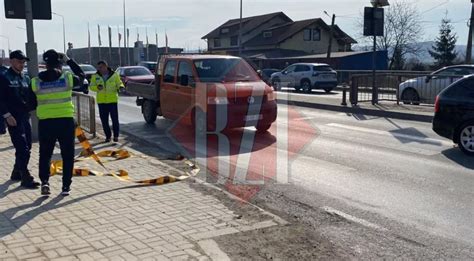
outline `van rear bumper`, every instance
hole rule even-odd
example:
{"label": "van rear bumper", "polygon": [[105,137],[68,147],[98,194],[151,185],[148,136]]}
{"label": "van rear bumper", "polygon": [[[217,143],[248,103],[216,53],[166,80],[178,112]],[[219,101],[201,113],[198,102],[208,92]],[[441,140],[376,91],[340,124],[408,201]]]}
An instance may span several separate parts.
{"label": "van rear bumper", "polygon": [[208,105],[207,118],[208,124],[214,128],[211,129],[219,128],[217,129],[226,128],[238,128],[242,127],[271,125],[272,123],[276,121],[277,115],[277,105],[276,101],[269,101],[259,106],[249,107],[251,106],[233,105]]}

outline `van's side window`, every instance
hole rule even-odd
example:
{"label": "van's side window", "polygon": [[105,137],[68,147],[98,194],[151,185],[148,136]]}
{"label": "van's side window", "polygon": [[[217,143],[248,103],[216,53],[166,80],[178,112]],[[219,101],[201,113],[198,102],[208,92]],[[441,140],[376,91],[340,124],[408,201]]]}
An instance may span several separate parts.
{"label": "van's side window", "polygon": [[194,79],[191,65],[187,62],[182,61],[179,63],[178,76],[178,80],[177,78],[178,83],[181,83],[181,79],[184,75],[188,76],[189,82],[189,86],[192,86],[194,83]]}
{"label": "van's side window", "polygon": [[171,83],[175,83],[175,74],[177,61],[168,61],[166,64],[166,65],[164,73],[164,79],[163,77],[164,82]]}

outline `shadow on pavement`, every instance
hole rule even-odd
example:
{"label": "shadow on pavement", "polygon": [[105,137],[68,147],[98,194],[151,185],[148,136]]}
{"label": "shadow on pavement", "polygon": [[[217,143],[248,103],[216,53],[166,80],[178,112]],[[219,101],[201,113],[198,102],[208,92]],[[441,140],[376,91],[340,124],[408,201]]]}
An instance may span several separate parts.
{"label": "shadow on pavement", "polygon": [[[59,195],[50,201],[43,205],[43,202],[49,198],[47,197],[40,197],[31,203],[11,208],[4,211],[0,213],[1,223],[8,222],[10,223],[5,227],[0,230],[0,238],[7,236],[15,232],[20,228],[32,220],[37,216],[48,211],[74,204],[86,199],[111,192],[121,190],[141,187],[144,185],[134,185],[132,186],[124,187],[107,190],[84,196],[73,199],[63,203],[60,203],[65,197]],[[19,211],[22,211],[29,208],[35,208],[21,215],[13,218]]]}
{"label": "shadow on pavement", "polygon": [[[1,199],[12,193],[19,191],[22,189],[20,185],[20,182],[16,182],[9,180],[7,180],[7,181],[0,185],[0,199]],[[14,189],[10,190],[8,190],[11,185],[14,185],[12,184],[16,184],[19,186]]]}
{"label": "shadow on pavement", "polygon": [[464,154],[459,148],[453,148],[446,150],[442,151],[442,154],[447,158],[456,163],[469,169],[474,170],[474,158]]}
{"label": "shadow on pavement", "polygon": [[304,92],[300,91],[299,92],[291,88],[289,89],[287,89],[283,90],[283,89],[277,92],[286,93],[295,93],[300,94],[315,95],[330,96],[339,95],[339,93],[337,92],[332,91],[328,93],[327,93],[323,90],[313,90],[309,93]]}
{"label": "shadow on pavement", "polygon": [[14,146],[8,146],[10,147],[0,148],[0,152],[2,152],[10,150],[14,150]]}

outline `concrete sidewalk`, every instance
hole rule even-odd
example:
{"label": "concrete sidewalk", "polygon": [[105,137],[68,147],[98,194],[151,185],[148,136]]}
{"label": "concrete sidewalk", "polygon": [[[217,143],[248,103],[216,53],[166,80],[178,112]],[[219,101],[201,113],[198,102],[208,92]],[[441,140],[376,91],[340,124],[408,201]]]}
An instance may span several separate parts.
{"label": "concrete sidewalk", "polygon": [[[285,224],[283,220],[248,204],[235,200],[220,191],[207,187],[205,192],[196,188],[205,185],[192,179],[162,186],[140,186],[120,181],[112,177],[74,177],[71,197],[60,197],[61,176],[51,177],[52,195],[48,198],[40,197],[40,190],[25,190],[9,180],[11,169],[14,159],[14,150],[7,134],[0,137],[0,159],[2,166],[0,178],[0,260],[22,260],[27,259],[50,260],[58,259],[67,260],[195,260],[227,259],[212,238],[232,234]],[[179,175],[179,170],[164,164],[155,158],[148,157],[125,146],[134,156],[128,159],[106,163],[113,170],[124,169],[129,171],[131,178],[136,180],[156,177],[170,174]],[[30,165],[31,173],[37,177],[38,163],[38,145],[34,143]],[[101,170],[94,162],[87,161],[77,164]],[[95,144],[96,150],[113,149],[110,145]]]}
{"label": "concrete sidewalk", "polygon": [[[356,105],[351,105],[349,99],[349,95],[347,92],[347,106],[341,105],[342,102],[342,96],[337,92],[333,92],[329,94],[318,92],[314,92],[311,94],[305,94],[295,93],[290,90],[277,92],[277,100],[279,104],[285,104],[309,108],[342,112],[354,114],[368,115],[380,117],[395,118],[405,120],[409,120],[427,122],[431,122],[434,115],[434,107],[429,105],[422,105],[418,106],[412,105],[405,105],[401,103],[398,105],[393,101],[381,101],[379,104],[373,105],[369,102],[360,102]],[[331,97],[335,95],[340,96],[341,98]]]}

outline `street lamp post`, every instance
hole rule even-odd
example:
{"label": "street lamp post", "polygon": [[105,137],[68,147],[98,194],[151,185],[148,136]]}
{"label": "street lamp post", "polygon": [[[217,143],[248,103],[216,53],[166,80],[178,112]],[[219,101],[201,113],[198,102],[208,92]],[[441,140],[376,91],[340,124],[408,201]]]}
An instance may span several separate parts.
{"label": "street lamp post", "polygon": [[470,64],[472,61],[472,49],[473,39],[474,21],[474,0],[471,0],[471,16],[469,20],[469,24],[468,42],[466,52],[466,64]]}
{"label": "street lamp post", "polygon": [[10,53],[10,44],[9,37],[2,35],[0,35],[0,37],[7,39],[7,48],[8,48],[7,52]]}
{"label": "street lamp post", "polygon": [[326,12],[328,11],[324,11],[324,12],[328,17],[332,18],[331,26],[330,31],[329,42],[328,44],[327,59],[330,59],[331,57],[332,45],[334,32],[335,20],[336,16],[337,15],[333,14],[332,17]]}
{"label": "street lamp post", "polygon": [[63,35],[63,52],[66,53],[66,41],[65,37],[66,39],[65,32],[65,19],[63,15],[53,12],[51,13],[55,15],[56,15],[62,18]]}

